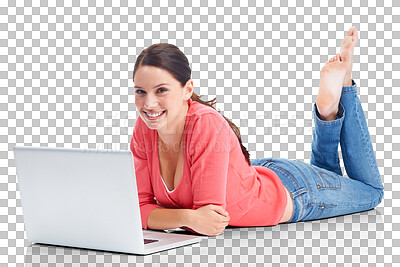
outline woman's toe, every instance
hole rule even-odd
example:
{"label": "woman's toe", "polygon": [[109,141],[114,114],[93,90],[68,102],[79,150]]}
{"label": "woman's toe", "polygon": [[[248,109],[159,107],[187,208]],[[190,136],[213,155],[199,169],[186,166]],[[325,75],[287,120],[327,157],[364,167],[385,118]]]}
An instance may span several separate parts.
{"label": "woman's toe", "polygon": [[355,44],[357,42],[358,38],[358,32],[356,27],[352,26],[348,31],[347,36],[352,36],[352,43]]}
{"label": "woman's toe", "polygon": [[348,31],[347,36],[353,36],[356,32],[356,30],[357,32],[356,27],[352,26]]}

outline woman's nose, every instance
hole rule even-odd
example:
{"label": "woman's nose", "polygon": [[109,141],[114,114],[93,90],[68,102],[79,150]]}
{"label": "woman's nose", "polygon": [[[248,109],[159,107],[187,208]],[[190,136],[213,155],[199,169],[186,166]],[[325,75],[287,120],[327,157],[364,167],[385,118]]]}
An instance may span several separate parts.
{"label": "woman's nose", "polygon": [[150,109],[157,106],[158,104],[158,102],[157,97],[151,94],[148,94],[148,96],[145,103],[146,108],[149,108]]}

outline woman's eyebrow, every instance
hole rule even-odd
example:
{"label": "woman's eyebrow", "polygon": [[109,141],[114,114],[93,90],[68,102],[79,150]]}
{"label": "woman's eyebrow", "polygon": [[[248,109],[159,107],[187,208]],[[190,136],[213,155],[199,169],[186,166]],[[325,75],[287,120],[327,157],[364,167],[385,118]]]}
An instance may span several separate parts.
{"label": "woman's eyebrow", "polygon": [[[162,85],[170,85],[166,83],[162,83],[158,85],[157,85],[154,87],[152,88],[154,88],[158,87]],[[138,86],[134,86],[134,88],[143,88],[139,86]]]}

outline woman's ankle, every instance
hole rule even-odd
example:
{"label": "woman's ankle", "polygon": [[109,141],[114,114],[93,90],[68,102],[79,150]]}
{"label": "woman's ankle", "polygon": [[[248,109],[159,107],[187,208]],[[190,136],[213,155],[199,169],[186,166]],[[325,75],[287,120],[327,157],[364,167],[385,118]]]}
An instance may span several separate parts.
{"label": "woman's ankle", "polygon": [[335,120],[338,112],[338,108],[339,107],[322,105],[317,102],[316,105],[321,119],[325,121],[331,121]]}

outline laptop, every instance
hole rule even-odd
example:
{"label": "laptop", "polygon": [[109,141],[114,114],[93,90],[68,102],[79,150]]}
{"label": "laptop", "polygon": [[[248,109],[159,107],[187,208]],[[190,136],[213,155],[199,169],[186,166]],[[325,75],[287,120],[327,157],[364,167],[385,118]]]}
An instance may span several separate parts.
{"label": "laptop", "polygon": [[146,230],[142,229],[137,187],[132,152],[128,150],[118,150],[14,146],[14,152],[17,175],[17,181],[19,188],[26,235],[29,242],[38,243],[144,255],[200,242],[205,237],[200,235],[168,232],[160,230]]}

